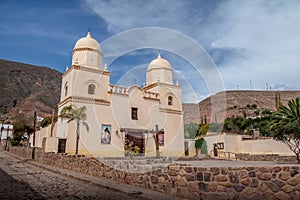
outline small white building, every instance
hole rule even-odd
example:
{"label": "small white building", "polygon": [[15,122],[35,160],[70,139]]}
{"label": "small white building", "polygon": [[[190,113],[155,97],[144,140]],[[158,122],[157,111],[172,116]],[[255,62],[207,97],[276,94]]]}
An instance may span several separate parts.
{"label": "small white building", "polygon": [[5,145],[5,142],[8,137],[10,137],[10,139],[13,135],[12,136],[13,132],[13,125],[9,124],[1,124],[0,126],[1,130],[0,134],[1,140],[1,144],[4,145]]}
{"label": "small white building", "polygon": [[[235,154],[265,155],[276,154],[282,156],[293,156],[295,155],[283,142],[277,141],[272,138],[266,137],[262,137],[254,138],[248,135],[240,135],[236,133],[228,133],[222,132],[224,133],[209,133],[204,137],[206,144],[207,148],[207,152],[210,156],[218,158],[235,159]],[[195,141],[189,143],[189,148],[192,147],[192,151],[188,151],[190,156],[196,155],[194,149]]]}
{"label": "small white building", "polygon": [[[102,51],[98,42],[88,33],[87,36],[80,39],[76,42],[72,55],[72,66],[63,74],[62,79],[61,99],[58,105],[58,114],[66,106],[72,104],[78,108],[86,105],[88,131],[84,126],[80,126],[80,131],[79,154],[97,156],[102,156],[121,157],[125,155],[124,149],[127,143],[132,141],[134,145],[140,147],[140,155],[147,156],[151,156],[155,155],[155,142],[153,136],[154,133],[158,133],[159,151],[162,156],[179,156],[184,155],[184,137],[183,122],[182,99],[182,89],[178,84],[173,82],[173,70],[170,63],[158,54],[157,58],[150,62],[146,74],[146,86],[140,87],[135,85],[128,87],[115,86],[110,84],[110,73],[106,66],[102,66]],[[75,154],[76,127],[74,122],[67,123],[67,119],[58,119],[54,129],[52,137],[48,127],[38,132],[36,138],[36,146],[45,146],[46,151],[65,152],[71,154]]]}
{"label": "small white building", "polygon": [[1,140],[5,139],[4,140],[8,137],[12,137],[13,129],[13,125],[9,124],[2,124],[0,125],[1,131]]}
{"label": "small white building", "polygon": [[264,155],[271,154],[278,154],[284,156],[290,156],[295,154],[283,143],[272,138],[263,138],[251,139],[251,136],[245,135],[241,135],[234,133],[223,133],[221,134],[208,134],[205,136],[206,144],[207,142],[208,151],[211,155],[221,157],[230,155],[227,153],[258,154]]}

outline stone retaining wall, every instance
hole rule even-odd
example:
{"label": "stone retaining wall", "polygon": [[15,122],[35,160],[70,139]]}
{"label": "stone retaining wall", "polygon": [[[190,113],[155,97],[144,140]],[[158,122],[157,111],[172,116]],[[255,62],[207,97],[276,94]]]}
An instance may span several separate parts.
{"label": "stone retaining wall", "polygon": [[195,167],[187,165],[173,165],[157,170],[144,173],[130,173],[114,169],[105,165],[97,159],[80,156],[69,155],[50,153],[43,153],[39,148],[36,152],[35,158],[43,163],[86,174],[109,179],[123,183],[138,186],[188,199],[271,199],[300,199],[300,178],[299,169],[300,165],[288,166],[260,167]]}
{"label": "stone retaining wall", "polygon": [[26,159],[32,159],[32,154],[33,148],[24,147],[16,146],[9,146],[9,150],[8,148],[9,152],[10,152]]}
{"label": "stone retaining wall", "polygon": [[267,154],[263,155],[259,154],[258,155],[254,154],[255,155],[251,154],[239,153],[240,154],[236,154],[236,159],[240,160],[249,161],[267,161],[282,162],[293,163],[297,163],[297,161],[296,156],[281,156],[278,154]]}

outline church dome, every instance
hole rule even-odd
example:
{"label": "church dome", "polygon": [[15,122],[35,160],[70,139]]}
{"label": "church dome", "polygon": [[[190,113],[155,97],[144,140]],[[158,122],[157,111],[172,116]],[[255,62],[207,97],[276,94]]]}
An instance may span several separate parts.
{"label": "church dome", "polygon": [[74,50],[82,48],[89,48],[100,52],[101,54],[102,52],[100,45],[95,39],[91,37],[90,32],[88,32],[86,37],[80,38],[76,43],[74,47]]}
{"label": "church dome", "polygon": [[172,68],[170,64],[166,59],[162,58],[160,54],[158,54],[158,57],[156,59],[152,60],[148,66],[148,71],[154,69],[168,69],[172,70]]}

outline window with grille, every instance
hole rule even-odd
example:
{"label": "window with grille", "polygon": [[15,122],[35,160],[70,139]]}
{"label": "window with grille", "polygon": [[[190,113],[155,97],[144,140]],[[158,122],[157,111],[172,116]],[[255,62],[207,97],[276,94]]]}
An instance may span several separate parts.
{"label": "window with grille", "polygon": [[173,105],[173,98],[174,97],[170,96],[168,98],[168,105]]}
{"label": "window with grille", "polygon": [[132,107],[131,110],[131,114],[132,120],[138,120],[138,108]]}

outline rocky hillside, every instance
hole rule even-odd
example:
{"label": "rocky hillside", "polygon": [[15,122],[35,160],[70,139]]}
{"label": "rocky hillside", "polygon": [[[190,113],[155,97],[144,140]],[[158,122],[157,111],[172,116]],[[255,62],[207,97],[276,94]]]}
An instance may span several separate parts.
{"label": "rocky hillside", "polygon": [[183,119],[185,124],[194,123],[199,123],[200,115],[199,109],[199,105],[195,103],[183,103],[183,113],[184,111]]}
{"label": "rocky hillside", "polygon": [[[208,122],[220,122],[223,117],[231,117],[235,116],[248,117],[258,116],[265,110],[276,111],[276,93],[280,98],[280,102],[284,105],[286,105],[288,101],[292,99],[300,96],[300,91],[240,91],[231,91],[221,92],[211,96],[205,99],[199,103],[200,115],[200,121],[206,118]],[[225,103],[224,98],[226,101]]]}
{"label": "rocky hillside", "polygon": [[43,117],[52,113],[52,109],[56,108],[58,101],[59,103],[61,84],[61,73],[55,70],[46,67],[42,67],[36,66],[15,62],[4,60],[0,60],[0,111],[1,115],[5,115],[10,118],[15,117],[18,113],[22,113],[25,115],[32,115],[33,111],[36,110],[38,115]]}

